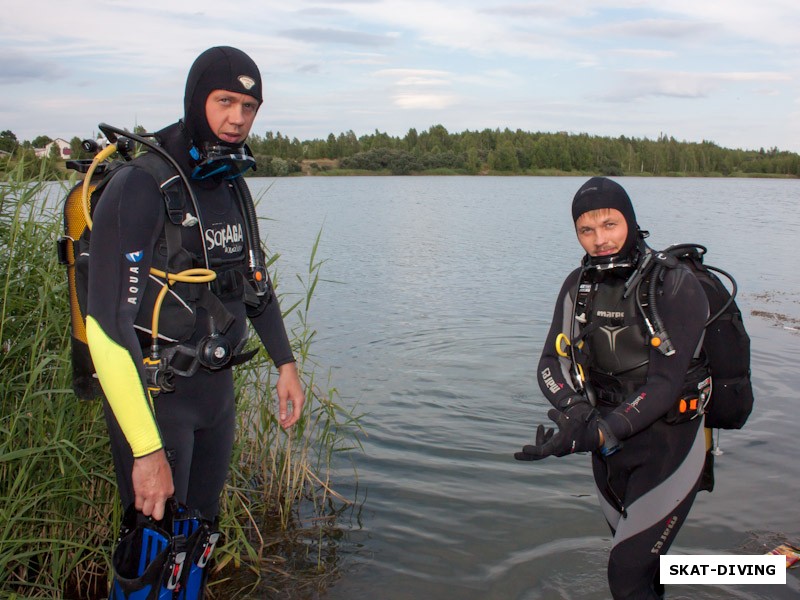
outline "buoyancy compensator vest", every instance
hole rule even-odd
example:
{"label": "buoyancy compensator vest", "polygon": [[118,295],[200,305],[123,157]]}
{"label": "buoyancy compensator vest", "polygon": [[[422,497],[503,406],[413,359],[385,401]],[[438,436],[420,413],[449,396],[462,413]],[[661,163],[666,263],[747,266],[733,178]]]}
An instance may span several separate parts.
{"label": "buoyancy compensator vest", "polygon": [[649,350],[634,299],[624,297],[624,279],[605,276],[602,285],[594,282],[587,298],[587,310],[588,324],[580,336],[587,341],[589,378],[593,385],[600,401],[604,400],[610,404],[620,404],[619,396],[624,397],[646,381]]}
{"label": "buoyancy compensator vest", "polygon": [[[162,193],[167,217],[157,245],[150,274],[143,274],[154,282],[147,286],[140,313],[135,324],[138,332],[149,335],[150,351],[144,359],[150,393],[172,392],[174,374],[189,376],[201,367],[213,370],[240,364],[254,355],[255,351],[240,353],[246,339],[240,340],[234,345],[224,337],[234,318],[222,303],[232,297],[243,300],[250,314],[260,312],[271,300],[273,292],[265,265],[253,202],[245,183],[238,180],[233,182],[244,223],[243,240],[245,247],[240,257],[225,262],[211,261],[203,245],[203,256],[193,256],[181,243],[181,228],[198,227],[203,238],[202,218],[189,179],[177,163],[149,134],[137,135],[101,123],[100,127],[112,144],[90,161],[69,161],[68,166],[85,174],[84,181],[69,191],[64,204],[65,235],[57,241],[59,261],[66,266],[70,301],[72,347],[73,389],[80,399],[100,398],[102,393],[89,352],[85,329],[89,263],[89,243],[92,224],[91,215],[106,185],[119,169],[134,164],[152,175]],[[209,317],[214,329],[196,343],[186,343],[192,336],[196,338],[195,319],[196,307],[202,307]],[[141,144],[148,152],[133,159],[134,143]],[[123,157],[123,161],[105,162],[116,151]],[[93,149],[88,141],[85,149]]]}
{"label": "buoyancy compensator vest", "polygon": [[[647,381],[650,347],[648,332],[635,296],[626,294],[626,282],[632,270],[617,270],[591,271],[583,274],[576,302],[576,314],[579,333],[577,338],[587,342],[576,355],[584,361],[582,368],[587,374],[592,396],[598,405],[616,407]],[[698,349],[685,378],[681,393],[673,408],[664,418],[669,422],[675,423],[690,419],[700,413],[708,395],[709,378],[705,363]]]}
{"label": "buoyancy compensator vest", "polygon": [[[703,264],[706,247],[694,244],[682,244],[657,252],[645,247],[636,267],[622,279],[605,274],[602,287],[593,282],[590,270],[581,275],[575,302],[575,321],[579,330],[572,340],[571,348],[579,348],[583,338],[589,341],[587,350],[573,352],[573,358],[589,376],[598,403],[617,405],[646,379],[648,353],[654,348],[667,356],[675,352],[658,310],[659,292],[666,270],[683,265],[691,271],[701,284],[708,300],[710,312],[701,345],[690,364],[680,398],[665,419],[669,422],[679,422],[705,413],[707,428],[740,429],[752,410],[754,400],[750,375],[750,341],[743,324],[741,313],[735,301],[737,286],[732,276],[721,269]],[[721,273],[730,283],[730,292],[715,273]]]}

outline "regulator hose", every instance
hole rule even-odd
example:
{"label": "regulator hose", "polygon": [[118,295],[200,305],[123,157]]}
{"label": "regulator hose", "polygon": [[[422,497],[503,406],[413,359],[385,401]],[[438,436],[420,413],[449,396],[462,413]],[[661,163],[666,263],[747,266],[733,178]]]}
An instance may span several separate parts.
{"label": "regulator hose", "polygon": [[253,200],[248,187],[245,182],[243,177],[239,177],[233,180],[240,200],[242,212],[248,232],[247,238],[249,267],[251,271],[251,275],[258,296],[264,296],[269,290],[267,270],[263,259],[262,248],[257,216]]}
{"label": "regulator hose", "polygon": [[82,198],[81,207],[87,228],[91,231],[93,222],[90,213],[90,190],[92,177],[98,165],[116,152],[117,150],[116,144],[110,144],[95,156],[84,178],[82,189]]}

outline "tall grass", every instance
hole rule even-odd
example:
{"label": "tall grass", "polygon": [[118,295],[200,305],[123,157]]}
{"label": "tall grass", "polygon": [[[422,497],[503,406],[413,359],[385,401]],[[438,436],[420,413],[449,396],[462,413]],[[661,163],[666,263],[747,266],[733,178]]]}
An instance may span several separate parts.
{"label": "tall grass", "polygon": [[[71,391],[69,320],[65,271],[55,256],[54,242],[63,229],[59,205],[47,196],[62,195],[67,187],[47,182],[45,171],[32,179],[21,162],[13,170],[0,174],[0,359],[0,598],[104,598],[108,593],[110,555],[120,518],[113,471],[100,401],[79,401]],[[238,370],[239,424],[230,480],[223,494],[221,518],[227,541],[218,549],[212,588],[218,597],[242,597],[262,579],[286,588],[305,584],[288,569],[267,568],[271,565],[290,564],[276,550],[288,551],[292,560],[305,551],[304,562],[319,581],[336,575],[325,555],[323,538],[335,524],[331,515],[349,502],[334,492],[329,467],[332,454],[358,445],[358,418],[338,404],[336,392],[310,351],[314,335],[307,316],[322,264],[316,257],[319,238],[312,249],[308,272],[302,276],[307,294],[284,311],[296,323],[291,336],[307,394],[303,418],[288,434],[278,427],[272,393],[277,374],[264,354]],[[316,547],[299,541],[311,537],[320,540]]]}
{"label": "tall grass", "polygon": [[[270,397],[276,375],[263,351],[238,370],[236,379],[239,423],[230,484],[224,499],[225,528],[229,536],[236,536],[242,543],[230,546],[247,551],[247,556],[230,552],[218,560],[218,568],[225,577],[229,572],[228,565],[246,560],[258,573],[249,582],[251,589],[323,588],[335,573],[326,567],[331,557],[325,555],[325,539],[335,526],[338,512],[351,502],[335,492],[331,480],[331,461],[335,454],[361,447],[357,435],[361,430],[354,408],[346,409],[339,404],[337,391],[328,378],[318,381],[320,367],[312,352],[312,344],[316,331],[311,327],[308,316],[323,262],[317,259],[320,233],[313,244],[306,274],[298,277],[305,291],[304,295],[289,306],[282,303],[285,319],[296,322],[291,331],[292,345],[306,393],[304,416],[288,434],[279,427],[275,410],[277,404]],[[231,586],[221,582],[226,592],[224,597],[230,597]],[[233,587],[244,580],[236,577]],[[275,280],[276,289],[280,290],[280,282]]]}

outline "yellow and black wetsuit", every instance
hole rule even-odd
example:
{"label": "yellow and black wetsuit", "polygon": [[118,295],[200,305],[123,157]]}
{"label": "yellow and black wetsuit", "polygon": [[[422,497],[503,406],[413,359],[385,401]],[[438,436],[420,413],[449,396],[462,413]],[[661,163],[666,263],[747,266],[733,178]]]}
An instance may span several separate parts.
{"label": "yellow and black wetsuit", "polygon": [[[153,308],[150,300],[164,284],[150,273],[151,266],[164,264],[166,212],[163,197],[153,176],[134,161],[116,174],[108,184],[94,212],[90,256],[87,331],[92,357],[107,400],[107,417],[122,504],[134,502],[131,474],[133,460],[164,448],[172,465],[177,498],[210,519],[218,513],[218,498],[227,475],[234,432],[235,409],[231,369],[212,370],[201,368],[190,377],[175,377],[175,391],[152,398],[148,392],[142,358],[150,342],[150,319]],[[221,273],[239,268],[246,262],[245,227],[234,185],[221,177],[192,182],[204,231],[197,226],[181,227],[181,246],[195,266],[201,266],[205,248],[211,268]],[[277,301],[272,290],[261,299],[262,305],[257,311],[246,308],[241,288],[232,286],[219,296],[234,321],[225,333],[234,348],[245,336],[248,317],[277,367],[294,360]],[[204,284],[184,284],[185,295],[170,292],[168,299],[172,309],[162,314],[159,330],[165,347],[177,340],[191,346],[216,329],[209,312],[195,302],[190,287]],[[190,145],[183,123],[177,123],[156,134],[160,142],[187,172],[192,172],[188,152]],[[236,278],[218,277],[222,281]]]}

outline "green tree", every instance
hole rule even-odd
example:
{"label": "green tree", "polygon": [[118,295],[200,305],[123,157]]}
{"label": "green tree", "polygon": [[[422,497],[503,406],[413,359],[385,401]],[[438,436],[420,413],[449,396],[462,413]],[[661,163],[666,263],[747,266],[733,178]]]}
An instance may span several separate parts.
{"label": "green tree", "polygon": [[427,139],[427,146],[429,150],[438,149],[438,152],[449,150],[452,146],[451,137],[449,133],[445,127],[441,125],[435,125],[430,127],[428,131],[423,134]]}
{"label": "green tree", "polygon": [[415,128],[410,128],[407,133],[404,139],[406,145],[406,149],[412,153],[417,147],[419,139],[418,133]]}
{"label": "green tree", "polygon": [[341,133],[337,139],[337,143],[339,146],[340,157],[352,156],[360,151],[361,149],[359,140],[352,130],[349,130],[345,133]]}
{"label": "green tree", "polygon": [[516,150],[510,140],[501,142],[496,150],[490,152],[488,162],[491,169],[499,171],[514,171],[519,169],[519,165]]}
{"label": "green tree", "polygon": [[0,132],[0,150],[3,150],[7,152],[13,152],[17,147],[19,143],[17,138],[15,134],[9,130],[4,131]]}
{"label": "green tree", "polygon": [[31,142],[31,146],[34,148],[44,148],[45,146],[53,141],[49,136],[45,135],[41,135],[34,138]]}
{"label": "green tree", "polygon": [[330,133],[327,138],[326,145],[326,157],[330,159],[340,158],[339,148],[336,137],[333,133]]}
{"label": "green tree", "polygon": [[478,151],[476,147],[472,147],[467,150],[466,155],[466,167],[469,171],[473,173],[479,173],[482,167],[482,162]]}

